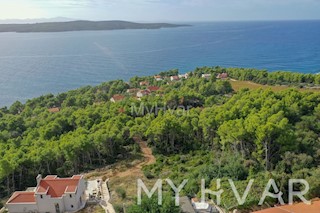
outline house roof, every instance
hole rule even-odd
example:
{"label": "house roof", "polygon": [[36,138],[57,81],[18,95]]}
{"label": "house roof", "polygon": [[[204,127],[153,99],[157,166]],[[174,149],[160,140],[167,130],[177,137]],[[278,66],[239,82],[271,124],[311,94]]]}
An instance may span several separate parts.
{"label": "house roof", "polygon": [[72,186],[67,186],[65,190],[65,193],[75,193],[77,189],[77,185],[70,185]]}
{"label": "house roof", "polygon": [[7,204],[20,203],[34,203],[36,202],[35,197],[35,192],[15,192],[8,201]]}
{"label": "house roof", "polygon": [[120,101],[124,99],[125,97],[125,96],[118,94],[117,94],[112,97],[114,101]]}
{"label": "house roof", "polygon": [[218,74],[217,77],[218,78],[228,78],[228,74],[226,73],[220,73],[222,74]]}
{"label": "house roof", "polygon": [[186,78],[190,75],[187,73],[183,74],[179,74],[178,77],[181,78]]}
{"label": "house roof", "polygon": [[55,175],[49,175],[44,178],[46,180],[50,180],[55,179],[58,177]]}
{"label": "house roof", "polygon": [[211,77],[211,74],[202,74],[203,79],[204,78]]}
{"label": "house roof", "polygon": [[142,81],[141,83],[140,81],[140,86],[150,85],[149,84],[149,82],[147,81]]}
{"label": "house roof", "polygon": [[46,178],[41,180],[37,188],[36,193],[49,195],[52,197],[61,197],[66,193],[75,193],[79,184],[79,182],[81,178],[81,176],[74,176],[71,178],[52,178],[46,179]]}
{"label": "house roof", "polygon": [[52,113],[55,113],[60,111],[60,108],[59,107],[55,107],[53,108],[49,108],[48,111]]}
{"label": "house roof", "polygon": [[127,93],[134,93],[139,91],[139,89],[137,88],[130,88],[132,89],[127,89]]}
{"label": "house roof", "polygon": [[161,87],[155,86],[149,86],[147,89],[152,92],[158,91],[160,88]]}
{"label": "house roof", "polygon": [[150,93],[150,91],[148,90],[141,90],[137,93],[140,94],[138,93],[145,95],[149,95]]}
{"label": "house roof", "polygon": [[289,213],[287,212],[294,213],[299,213],[303,212],[310,213],[319,213],[320,211],[320,200],[316,200],[311,202],[313,203],[310,205],[305,204],[303,203],[299,203],[291,205],[278,206],[271,208],[259,211],[253,212],[256,213]]}
{"label": "house roof", "polygon": [[13,194],[8,201],[7,204],[24,203],[36,203],[35,195],[38,194],[42,194],[49,195],[54,198],[61,197],[66,193],[75,193],[77,190],[80,180],[84,177],[80,175],[76,175],[70,178],[57,178],[59,177],[52,175],[50,175],[45,178],[40,180],[40,181],[37,187],[36,187],[35,191],[31,191],[15,192]]}
{"label": "house roof", "polygon": [[170,76],[171,80],[180,80],[179,76],[171,76],[171,78]]}

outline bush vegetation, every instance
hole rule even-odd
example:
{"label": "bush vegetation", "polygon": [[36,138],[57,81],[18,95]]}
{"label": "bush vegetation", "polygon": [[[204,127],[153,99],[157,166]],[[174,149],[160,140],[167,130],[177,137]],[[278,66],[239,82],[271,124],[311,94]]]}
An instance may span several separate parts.
{"label": "bush vegetation", "polygon": [[[214,189],[216,178],[232,178],[241,186],[245,186],[250,178],[256,178],[254,190],[245,204],[241,208],[247,209],[257,204],[258,194],[262,192],[268,178],[277,180],[285,194],[287,193],[287,180],[292,177],[308,179],[310,186],[309,198],[320,196],[319,166],[320,158],[320,145],[319,141],[320,127],[320,94],[309,92],[303,92],[293,89],[277,92],[262,89],[253,91],[243,89],[235,93],[229,82],[214,78],[219,73],[227,72],[230,77],[241,80],[248,80],[265,84],[281,84],[299,86],[319,85],[319,75],[282,72],[271,73],[252,69],[209,67],[202,67],[189,73],[189,78],[173,83],[165,76],[176,75],[177,69],[161,73],[164,81],[156,81],[152,76],[132,78],[129,83],[120,80],[107,82],[95,87],[89,86],[57,95],[46,95],[28,101],[24,104],[17,102],[10,107],[0,109],[0,197],[7,196],[17,189],[22,190],[26,187],[35,185],[34,177],[39,173],[68,176],[114,163],[126,157],[133,158],[138,155],[140,150],[134,142],[136,136],[148,141],[157,156],[157,163],[143,168],[147,178],[169,178],[181,183],[183,179],[190,179],[183,193],[187,195],[196,196],[199,192],[199,181],[204,177],[208,187]],[[125,92],[130,88],[146,89],[139,85],[140,81],[148,81],[150,85],[160,86],[160,90],[138,100]],[[235,199],[231,193],[225,192],[223,206],[232,210]],[[108,101],[114,94],[121,94],[125,96],[124,100],[114,103]],[[49,112],[51,107],[60,107],[60,111],[55,113]],[[146,212],[154,202],[144,202]],[[200,76],[208,72],[213,76],[207,79]],[[135,206],[128,212],[139,212]]]}

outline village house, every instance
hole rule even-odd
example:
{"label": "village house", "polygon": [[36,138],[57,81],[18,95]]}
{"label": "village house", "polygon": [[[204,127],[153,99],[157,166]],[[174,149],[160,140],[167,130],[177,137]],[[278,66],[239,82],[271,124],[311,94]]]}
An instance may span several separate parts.
{"label": "village house", "polygon": [[127,89],[127,91],[126,92],[132,95],[136,95],[139,90],[138,88],[130,88],[132,89]]}
{"label": "village house", "polygon": [[253,213],[286,213],[290,212],[295,213],[319,213],[320,211],[320,200],[313,200],[312,202],[311,200],[311,205],[306,204],[302,202],[291,205],[276,206],[276,207],[265,209],[260,211],[256,211]]}
{"label": "village house", "polygon": [[148,89],[146,90],[149,90],[151,92],[155,92],[159,90],[161,88],[157,86],[150,86],[146,88]]}
{"label": "village house", "polygon": [[41,175],[38,175],[36,179],[37,181],[37,186],[33,190],[25,191],[18,191],[13,193],[13,194],[7,202],[6,206],[8,209],[9,213],[28,213],[32,212],[45,213],[54,213],[73,212],[77,211],[81,209],[85,206],[86,200],[85,189],[86,191],[86,184],[84,179],[82,175],[76,175],[69,178],[60,178],[56,176],[52,175],[47,176],[43,179]]}
{"label": "village house", "polygon": [[186,196],[184,197],[180,197],[179,202],[180,207],[183,213],[219,213],[219,210],[207,203],[202,203],[197,201],[197,199],[191,199],[191,200]]}
{"label": "village house", "polygon": [[138,84],[141,86],[149,86],[149,82],[147,81],[143,81]]}
{"label": "village house", "polygon": [[188,79],[189,75],[190,74],[186,73],[184,74],[180,74],[177,76],[181,79],[182,79],[185,78],[183,79]]}
{"label": "village house", "polygon": [[141,98],[150,94],[151,92],[148,90],[141,90],[137,93],[137,97],[140,98]]}
{"label": "village house", "polygon": [[202,74],[202,78],[210,79],[211,78],[211,74]]}
{"label": "village house", "polygon": [[226,73],[222,73],[218,74],[216,78],[219,79],[227,79],[228,78],[228,74]]}
{"label": "village house", "polygon": [[158,75],[154,76],[154,79],[157,81],[162,81],[163,80],[162,76]]}
{"label": "village house", "polygon": [[111,96],[113,97],[109,100],[114,103],[121,101],[125,98],[125,96],[118,94],[117,94],[113,96]]}
{"label": "village house", "polygon": [[180,80],[179,76],[171,76],[170,79],[172,81],[179,81]]}
{"label": "village house", "polygon": [[54,108],[50,108],[47,110],[51,113],[55,113],[60,112],[60,108],[58,107],[52,107]]}

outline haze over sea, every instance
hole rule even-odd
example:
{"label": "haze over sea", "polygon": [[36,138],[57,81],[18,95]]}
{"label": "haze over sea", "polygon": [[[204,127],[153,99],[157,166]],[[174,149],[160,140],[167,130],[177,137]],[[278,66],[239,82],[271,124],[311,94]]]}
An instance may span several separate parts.
{"label": "haze over sea", "polygon": [[24,102],[28,99],[49,93],[56,94],[87,85],[96,85],[102,82],[115,79],[122,79],[127,80],[131,77],[137,76],[151,75],[168,69],[177,68],[182,72],[186,72],[200,66],[250,67],[274,71],[278,70],[297,71],[307,73],[320,73],[320,21],[290,21],[262,22],[234,22],[192,23],[193,27],[188,27],[154,30],[83,31],[79,32],[45,33],[0,33],[0,106],[8,106],[17,100]]}

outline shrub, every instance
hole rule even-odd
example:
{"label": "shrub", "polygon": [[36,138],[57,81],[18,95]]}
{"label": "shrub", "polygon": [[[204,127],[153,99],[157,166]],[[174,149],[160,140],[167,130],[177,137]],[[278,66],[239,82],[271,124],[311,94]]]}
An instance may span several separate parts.
{"label": "shrub", "polygon": [[122,188],[120,187],[116,189],[116,193],[118,194],[121,199],[125,199],[126,197],[126,191]]}

